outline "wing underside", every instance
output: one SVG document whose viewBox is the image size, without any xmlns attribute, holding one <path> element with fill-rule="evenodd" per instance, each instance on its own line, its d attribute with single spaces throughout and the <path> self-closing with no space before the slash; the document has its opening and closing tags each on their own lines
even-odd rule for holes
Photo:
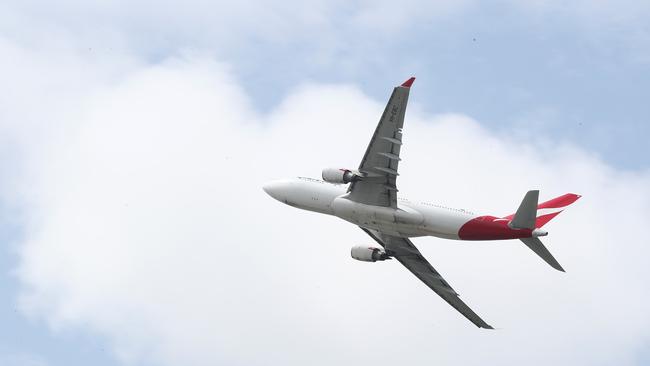
<svg viewBox="0 0 650 366">
<path fill-rule="evenodd" d="M 402 130 L 410 87 L 414 79 L 412 78 L 394 89 L 372 137 L 358 169 L 361 178 L 351 183 L 349 190 L 349 198 L 354 201 L 366 204 L 387 207 L 397 208 L 397 190 L 396 181 L 398 174 L 398 166 L 400 159 L 400 151 L 402 143 Z"/>
<path fill-rule="evenodd" d="M 478 327 L 489 329 L 494 329 L 483 320 L 459 298 L 459 296 L 440 274 L 435 270 L 408 238 L 398 237 L 384 234 L 375 230 L 360 228 L 364 231 L 383 247 L 389 255 L 395 258 L 418 278 L 464 316 Z"/>
</svg>

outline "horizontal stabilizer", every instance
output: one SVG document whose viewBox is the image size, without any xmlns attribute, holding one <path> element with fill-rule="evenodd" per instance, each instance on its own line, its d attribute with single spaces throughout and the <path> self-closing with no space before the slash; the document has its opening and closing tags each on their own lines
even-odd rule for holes
<svg viewBox="0 0 650 366">
<path fill-rule="evenodd" d="M 529 238 L 521 238 L 520 240 L 540 257 L 551 266 L 557 270 L 564 272 L 566 271 L 562 267 L 557 261 L 543 244 L 539 238 L 535 237 Z"/>
</svg>

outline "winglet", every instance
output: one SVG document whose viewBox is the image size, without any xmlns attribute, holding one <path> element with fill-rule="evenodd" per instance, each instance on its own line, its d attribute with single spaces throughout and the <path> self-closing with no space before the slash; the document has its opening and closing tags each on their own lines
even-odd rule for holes
<svg viewBox="0 0 650 366">
<path fill-rule="evenodd" d="M 400 85 L 403 87 L 410 88 L 415 80 L 415 77 L 411 77 L 403 83 Z"/>
</svg>

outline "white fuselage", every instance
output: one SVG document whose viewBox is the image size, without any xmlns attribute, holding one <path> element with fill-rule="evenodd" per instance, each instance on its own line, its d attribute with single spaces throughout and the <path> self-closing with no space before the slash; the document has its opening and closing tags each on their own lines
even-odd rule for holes
<svg viewBox="0 0 650 366">
<path fill-rule="evenodd" d="M 404 199 L 399 199 L 397 208 L 384 207 L 362 204 L 348 199 L 347 185 L 338 185 L 329 183 L 316 179 L 300 177 L 299 178 L 270 182 L 264 186 L 264 190 L 275 199 L 291 206 L 307 210 L 336 216 L 344 220 L 365 228 L 377 230 L 387 234 L 403 237 L 432 236 L 450 239 L 459 239 L 459 229 L 465 224 L 478 216 L 474 213 L 461 209 L 453 209 L 433 204 L 412 202 Z"/>
</svg>

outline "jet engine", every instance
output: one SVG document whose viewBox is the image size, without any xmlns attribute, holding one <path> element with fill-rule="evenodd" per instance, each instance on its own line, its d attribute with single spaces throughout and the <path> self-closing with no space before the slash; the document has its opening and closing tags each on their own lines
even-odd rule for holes
<svg viewBox="0 0 650 366">
<path fill-rule="evenodd" d="M 322 170 L 322 179 L 327 182 L 337 184 L 346 184 L 352 182 L 357 176 L 351 171 L 347 169 L 327 168 Z"/>
<path fill-rule="evenodd" d="M 390 258 L 383 249 L 378 248 L 374 247 L 362 246 L 355 246 L 351 248 L 351 256 L 355 259 L 361 261 L 367 262 L 371 262 L 382 261 Z"/>
</svg>

